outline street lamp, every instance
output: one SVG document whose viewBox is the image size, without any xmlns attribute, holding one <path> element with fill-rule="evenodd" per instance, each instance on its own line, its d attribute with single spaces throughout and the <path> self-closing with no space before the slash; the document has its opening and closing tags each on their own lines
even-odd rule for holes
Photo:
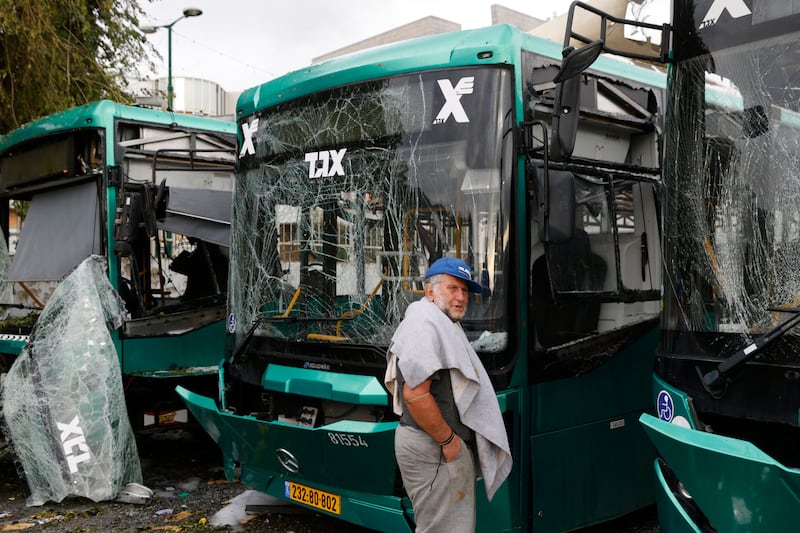
<svg viewBox="0 0 800 533">
<path fill-rule="evenodd" d="M 173 111 L 173 95 L 172 72 L 172 28 L 176 23 L 184 18 L 191 17 L 196 17 L 202 15 L 202 10 L 195 8 L 187 8 L 183 10 L 183 15 L 169 24 L 154 26 L 140 26 L 139 30 L 146 34 L 150 34 L 154 33 L 161 28 L 166 28 L 168 33 L 168 86 L 167 94 L 168 100 L 167 111 Z"/>
</svg>

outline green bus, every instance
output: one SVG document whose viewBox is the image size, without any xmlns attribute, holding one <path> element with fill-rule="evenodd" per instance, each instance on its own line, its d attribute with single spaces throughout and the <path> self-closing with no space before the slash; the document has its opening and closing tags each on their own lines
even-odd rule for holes
<svg viewBox="0 0 800 533">
<path fill-rule="evenodd" d="M 642 411 L 651 409 L 649 382 L 658 335 L 660 264 L 658 200 L 663 74 L 604 57 L 584 72 L 579 57 L 562 61 L 562 46 L 502 24 L 483 29 L 442 34 L 384 46 L 313 65 L 243 92 L 237 104 L 239 148 L 233 200 L 226 356 L 221 368 L 219 399 L 179 388 L 193 414 L 222 449 L 226 475 L 258 490 L 359 525 L 383 531 L 414 531 L 414 515 L 395 464 L 393 440 L 397 422 L 383 383 L 388 342 L 409 303 L 420 298 L 427 266 L 441 256 L 459 257 L 471 265 L 485 291 L 471 301 L 462 325 L 494 382 L 514 457 L 514 470 L 490 503 L 479 486 L 478 525 L 480 531 L 566 531 L 617 517 L 654 502 L 652 464 L 656 454 L 637 421 Z M 580 102 L 571 104 L 561 87 L 581 88 Z M 576 82 L 556 85 L 555 76 Z"/>
<path fill-rule="evenodd" d="M 791 2 L 764 2 L 745 0 L 672 0 L 672 24 L 664 28 L 670 51 L 648 59 L 669 63 L 663 163 L 663 309 L 652 391 L 655 414 L 642 414 L 640 421 L 660 454 L 655 464 L 660 530 L 665 533 L 796 532 L 800 498 L 800 331 L 800 277 L 800 179 L 797 162 L 800 151 L 800 64 L 796 55 L 800 47 L 800 7 Z M 602 17 L 601 27 L 642 26 L 633 21 L 617 19 L 576 1 L 573 6 Z"/>
<path fill-rule="evenodd" d="M 0 361 L 7 370 L 27 341 L 38 316 L 60 280 L 91 254 L 106 259 L 109 281 L 124 300 L 127 312 L 123 326 L 112 333 L 122 370 L 131 422 L 138 429 L 188 421 L 188 410 L 174 391 L 177 382 L 217 391 L 216 369 L 224 351 L 226 286 L 231 193 L 236 160 L 235 122 L 98 101 L 38 119 L 0 138 L 0 223 L 4 238 L 0 243 L 0 262 L 5 273 L 0 308 Z"/>
<path fill-rule="evenodd" d="M 662 532 L 796 532 L 800 496 L 800 331 L 795 327 L 800 316 L 800 176 L 797 163 L 800 152 L 800 6 L 791 2 L 674 0 L 670 74 L 665 136 L 664 193 L 664 302 L 661 340 L 657 354 L 653 392 L 657 416 L 643 415 L 642 422 L 661 456 L 656 464 L 659 518 Z"/>
</svg>

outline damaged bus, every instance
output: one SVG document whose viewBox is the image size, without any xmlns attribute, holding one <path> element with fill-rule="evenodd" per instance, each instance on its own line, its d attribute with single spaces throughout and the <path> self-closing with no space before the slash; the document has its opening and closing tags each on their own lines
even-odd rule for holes
<svg viewBox="0 0 800 533">
<path fill-rule="evenodd" d="M 219 399 L 179 389 L 193 413 L 222 450 L 226 475 L 258 490 L 356 524 L 384 531 L 414 531 L 414 515 L 395 464 L 393 440 L 397 420 L 383 384 L 388 342 L 409 303 L 421 298 L 426 268 L 439 257 L 458 257 L 470 264 L 484 290 L 470 301 L 462 326 L 493 380 L 514 456 L 514 470 L 490 503 L 479 486 L 478 530 L 563 532 L 616 517 L 653 502 L 652 448 L 636 420 L 649 405 L 649 382 L 658 335 L 660 264 L 658 204 L 663 74 L 601 57 L 589 71 L 586 54 L 563 54 L 561 45 L 500 24 L 488 28 L 419 38 L 333 59 L 245 91 L 238 101 L 239 160 L 233 196 L 227 355 L 220 369 Z"/>
<path fill-rule="evenodd" d="M 655 464 L 660 529 L 665 533 L 768 533 L 796 531 L 800 494 L 800 329 L 800 181 L 797 159 L 800 152 L 800 60 L 800 7 L 793 3 L 740 0 L 673 0 L 663 167 L 664 288 L 660 343 L 657 351 L 652 394 L 656 415 L 642 414 L 640 421 L 660 454 Z M 636 22 L 606 17 L 619 28 Z"/>
<path fill-rule="evenodd" d="M 674 0 L 672 62 L 665 140 L 664 195 L 664 307 L 653 394 L 658 416 L 642 416 L 642 422 L 660 454 L 657 468 L 659 513 L 662 532 L 745 532 L 768 533 L 796 531 L 800 495 L 800 330 L 795 327 L 800 321 L 800 146 L 800 6 L 791 2 Z"/>
<path fill-rule="evenodd" d="M 106 259 L 109 280 L 124 301 L 127 313 L 122 327 L 112 334 L 121 366 L 131 422 L 136 429 L 188 421 L 188 410 L 174 391 L 176 381 L 215 392 L 217 387 L 216 369 L 223 353 L 231 192 L 235 163 L 235 124 L 231 121 L 184 115 L 100 101 L 38 119 L 0 138 L 0 224 L 5 238 L 0 241 L 0 269 L 4 272 L 0 302 L 0 356 L 6 370 L 27 341 L 39 315 L 59 281 L 92 254 Z"/>
</svg>

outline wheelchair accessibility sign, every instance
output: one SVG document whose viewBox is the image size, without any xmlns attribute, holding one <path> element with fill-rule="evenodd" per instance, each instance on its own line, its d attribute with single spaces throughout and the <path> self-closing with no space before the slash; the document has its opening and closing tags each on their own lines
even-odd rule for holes
<svg viewBox="0 0 800 533">
<path fill-rule="evenodd" d="M 664 421 L 668 422 L 672 421 L 674 414 L 674 404 L 671 395 L 666 390 L 661 390 L 658 395 L 657 400 L 657 410 L 659 418 Z"/>
</svg>

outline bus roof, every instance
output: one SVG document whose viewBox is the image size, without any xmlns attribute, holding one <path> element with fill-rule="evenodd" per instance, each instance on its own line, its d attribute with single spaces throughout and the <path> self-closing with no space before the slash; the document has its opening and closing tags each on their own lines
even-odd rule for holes
<svg viewBox="0 0 800 533">
<path fill-rule="evenodd" d="M 446 33 L 422 37 L 376 47 L 339 57 L 289 73 L 243 92 L 237 103 L 237 120 L 250 115 L 258 110 L 323 90 L 348 84 L 422 70 L 483 64 L 517 64 L 521 49 L 528 50 L 561 61 L 563 44 L 523 32 L 508 24 L 499 24 L 484 28 Z M 615 58 L 600 57 L 591 69 L 655 86 L 664 87 L 667 81 L 664 73 L 632 64 Z M 478 53 L 492 52 L 485 59 L 478 59 Z"/>
<path fill-rule="evenodd" d="M 101 100 L 42 117 L 0 137 L 0 154 L 17 145 L 35 138 L 58 132 L 86 128 L 111 127 L 116 119 L 124 119 L 140 121 L 153 124 L 172 124 L 182 128 L 216 131 L 227 134 L 235 134 L 236 126 L 232 121 L 213 118 L 188 115 L 147 108 L 134 107 L 107 100 Z"/>
</svg>

